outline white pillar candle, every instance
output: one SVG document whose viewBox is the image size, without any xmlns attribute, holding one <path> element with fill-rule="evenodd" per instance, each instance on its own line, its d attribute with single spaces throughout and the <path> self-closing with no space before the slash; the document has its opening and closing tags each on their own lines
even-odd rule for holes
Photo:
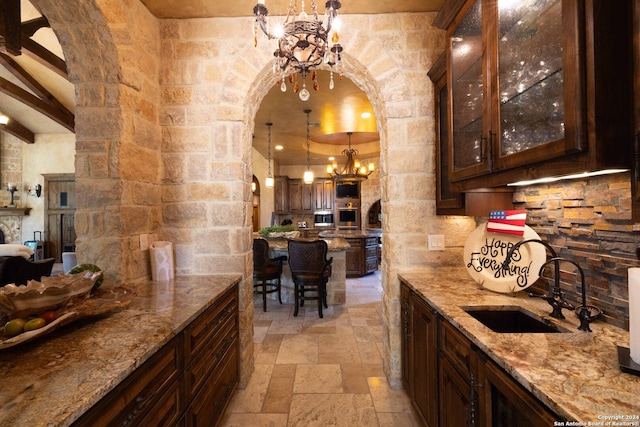
<svg viewBox="0 0 640 427">
<path fill-rule="evenodd" d="M 630 268 L 628 272 L 629 314 L 630 349 L 630 354 L 631 358 L 635 363 L 640 364 L 640 268 Z"/>
</svg>

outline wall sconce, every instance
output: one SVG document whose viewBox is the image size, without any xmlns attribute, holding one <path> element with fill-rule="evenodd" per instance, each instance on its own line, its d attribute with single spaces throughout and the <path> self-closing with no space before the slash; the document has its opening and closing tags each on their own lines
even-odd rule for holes
<svg viewBox="0 0 640 427">
<path fill-rule="evenodd" d="M 17 185 L 10 182 L 7 185 L 7 190 L 10 194 L 10 202 L 8 206 L 6 207 L 16 207 L 14 200 L 14 194 L 17 190 Z"/>
<path fill-rule="evenodd" d="M 30 186 L 28 187 L 27 192 L 29 196 L 40 198 L 42 193 L 42 185 L 36 183 L 35 188 L 31 189 L 33 188 Z"/>
</svg>

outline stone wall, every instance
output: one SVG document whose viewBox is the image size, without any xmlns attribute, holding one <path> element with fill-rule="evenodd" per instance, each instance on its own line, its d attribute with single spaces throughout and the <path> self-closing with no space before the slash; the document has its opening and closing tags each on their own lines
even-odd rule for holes
<svg viewBox="0 0 640 427">
<path fill-rule="evenodd" d="M 0 132 L 0 206 L 7 206 L 10 202 L 11 196 L 7 189 L 7 184 L 10 182 L 19 186 L 18 190 L 14 194 L 14 204 L 19 207 L 22 207 L 25 196 L 21 190 L 22 178 L 22 141 L 11 135 L 5 132 Z"/>
<path fill-rule="evenodd" d="M 633 230 L 634 224 L 631 218 L 631 203 L 630 178 L 628 173 L 614 175 L 597 177 L 584 180 L 561 181 L 555 183 L 525 187 L 517 190 L 513 197 L 517 208 L 528 210 L 528 224 L 563 257 L 577 262 L 584 270 L 587 293 L 587 304 L 596 306 L 604 312 L 603 321 L 628 329 L 628 283 L 627 268 L 640 267 L 640 263 L 636 257 L 636 251 L 640 244 L 640 235 Z M 567 264 L 562 267 L 562 289 L 566 291 L 566 298 L 578 306 L 581 302 L 581 288 L 573 266 Z M 546 281 L 534 286 L 546 291 Z"/>
</svg>

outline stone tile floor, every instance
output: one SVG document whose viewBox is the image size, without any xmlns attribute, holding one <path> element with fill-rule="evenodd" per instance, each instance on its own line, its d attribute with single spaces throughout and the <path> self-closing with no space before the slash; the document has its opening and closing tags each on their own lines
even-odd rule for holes
<svg viewBox="0 0 640 427">
<path fill-rule="evenodd" d="M 261 297 L 256 295 L 254 316 L 255 370 L 246 388 L 236 391 L 221 423 L 224 427 L 297 426 L 382 426 L 408 427 L 421 425 L 404 390 L 394 390 L 389 387 L 382 366 L 381 274 L 377 272 L 361 278 L 347 280 L 347 302 L 343 305 L 334 305 L 323 311 L 324 319 L 319 319 L 315 300 L 300 310 L 297 317 L 293 317 L 293 304 L 280 304 L 275 300 L 269 300 L 266 313 L 262 311 Z"/>
</svg>

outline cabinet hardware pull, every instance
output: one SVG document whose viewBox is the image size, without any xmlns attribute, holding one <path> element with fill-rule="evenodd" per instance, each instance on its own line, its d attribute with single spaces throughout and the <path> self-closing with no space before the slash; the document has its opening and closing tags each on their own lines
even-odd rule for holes
<svg viewBox="0 0 640 427">
<path fill-rule="evenodd" d="M 480 162 L 485 162 L 483 161 L 487 160 L 487 156 L 485 154 L 485 146 L 487 139 L 485 136 L 481 136 L 480 141 Z"/>
<path fill-rule="evenodd" d="M 146 397 L 138 395 L 135 399 L 136 406 L 133 410 L 121 424 L 123 427 L 129 425 L 135 418 L 144 408 L 148 403 L 150 401 L 156 397 L 157 391 L 154 391 Z"/>
<path fill-rule="evenodd" d="M 476 423 L 476 405 L 477 395 L 476 388 L 483 387 L 483 383 L 476 383 L 473 373 L 470 376 L 470 405 L 471 421 L 470 425 L 475 427 Z"/>
</svg>

